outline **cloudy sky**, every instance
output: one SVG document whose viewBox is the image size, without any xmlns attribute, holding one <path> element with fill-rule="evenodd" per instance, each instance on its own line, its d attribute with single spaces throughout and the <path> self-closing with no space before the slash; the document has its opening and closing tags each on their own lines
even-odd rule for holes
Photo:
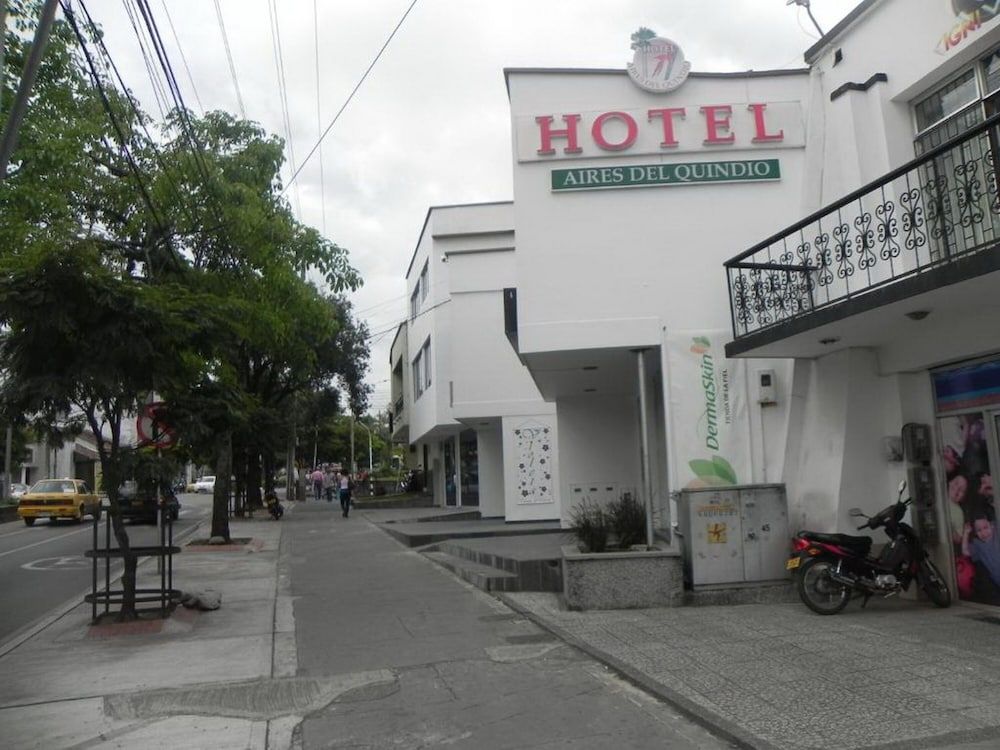
<svg viewBox="0 0 1000 750">
<path fill-rule="evenodd" d="M 405 316 L 405 271 L 429 206 L 511 199 L 512 166 L 509 112 L 503 73 L 505 67 L 624 68 L 631 58 L 630 34 L 643 25 L 680 43 L 695 72 L 802 67 L 802 53 L 819 37 L 804 9 L 775 0 L 416 0 L 150 0 L 187 103 L 190 107 L 241 112 L 215 7 L 221 10 L 246 116 L 285 137 L 269 9 L 276 7 L 289 114 L 291 149 L 299 165 L 316 143 L 404 14 L 412 7 L 392 41 L 322 143 L 322 181 L 319 151 L 308 161 L 288 195 L 299 218 L 348 250 L 366 285 L 352 297 L 357 313 L 373 332 L 370 382 L 374 388 L 372 410 L 383 410 L 389 402 L 389 346 L 396 326 Z M 157 110 L 148 75 L 123 1 L 85 0 L 127 82 L 153 114 Z M 860 0 L 812 0 L 812 13 L 825 31 L 846 15 Z"/>
</svg>

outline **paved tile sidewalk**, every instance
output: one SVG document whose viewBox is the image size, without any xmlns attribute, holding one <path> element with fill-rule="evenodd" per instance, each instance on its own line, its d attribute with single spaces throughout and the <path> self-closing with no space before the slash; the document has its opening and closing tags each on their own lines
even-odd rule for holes
<svg viewBox="0 0 1000 750">
<path fill-rule="evenodd" d="M 963 605 L 940 611 L 927 605 L 896 601 L 871 603 L 865 611 L 854 605 L 837 617 L 818 617 L 800 604 L 574 612 L 563 609 L 557 594 L 513 593 L 501 597 L 528 616 L 667 699 L 752 747 L 797 750 L 801 748 L 941 747 L 946 744 L 984 740 L 1000 748 L 1000 618 Z"/>
</svg>

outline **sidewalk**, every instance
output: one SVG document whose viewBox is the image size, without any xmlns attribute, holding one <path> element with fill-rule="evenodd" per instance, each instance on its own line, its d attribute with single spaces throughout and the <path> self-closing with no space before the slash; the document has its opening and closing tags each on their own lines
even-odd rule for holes
<svg viewBox="0 0 1000 750">
<path fill-rule="evenodd" d="M 750 605 L 594 612 L 564 611 L 557 595 L 525 592 L 500 595 L 510 605 L 555 634 L 617 670 L 642 687 L 745 745 L 756 748 L 894 748 L 943 747 L 975 742 L 967 748 L 1000 748 L 1000 612 L 957 605 L 947 610 L 903 601 L 872 601 L 864 611 L 855 603 L 837 617 L 816 616 L 800 604 Z"/>
<path fill-rule="evenodd" d="M 268 735 L 290 735 L 293 726 L 271 718 L 260 704 L 271 698 L 280 677 L 294 674 L 294 636 L 289 616 L 290 605 L 277 574 L 281 525 L 259 521 L 232 521 L 232 538 L 252 537 L 254 545 L 201 552 L 189 547 L 174 557 L 174 586 L 184 591 L 213 589 L 222 593 L 222 608 L 208 613 L 178 608 L 169 619 L 90 627 L 91 605 L 80 604 L 0 658 L 0 743 L 4 748 L 141 747 L 148 749 L 164 747 L 265 748 Z M 139 565 L 139 587 L 157 585 L 154 562 Z M 193 537 L 205 538 L 207 523 Z"/>
<path fill-rule="evenodd" d="M 824 619 L 797 605 L 755 605 L 578 613 L 562 610 L 557 594 L 509 593 L 499 600 L 459 580 L 375 526 L 392 511 L 357 511 L 344 520 L 336 504 L 304 503 L 290 508 L 283 521 L 233 521 L 231 534 L 254 542 L 228 551 L 188 546 L 175 559 L 175 586 L 183 590 L 213 589 L 222 593 L 222 608 L 209 613 L 178 609 L 170 619 L 126 626 L 89 627 L 90 605 L 79 605 L 0 658 L 0 745 L 6 750 L 72 748 L 373 748 L 453 747 L 479 750 L 569 747 L 587 749 L 668 747 L 674 750 L 945 747 L 978 750 L 1000 747 L 1000 613 L 960 606 L 945 610 L 902 602 L 879 602 Z M 154 576 L 154 566 L 141 566 L 140 579 Z"/>
</svg>

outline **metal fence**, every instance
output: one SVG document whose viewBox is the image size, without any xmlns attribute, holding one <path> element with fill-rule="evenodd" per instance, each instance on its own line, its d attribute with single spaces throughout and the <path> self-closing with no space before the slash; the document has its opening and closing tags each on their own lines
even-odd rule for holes
<svg viewBox="0 0 1000 750">
<path fill-rule="evenodd" d="M 726 262 L 733 332 L 736 340 L 977 253 L 996 244 L 1000 235 L 1000 199 L 997 161 L 1000 114 L 815 213 Z"/>
</svg>

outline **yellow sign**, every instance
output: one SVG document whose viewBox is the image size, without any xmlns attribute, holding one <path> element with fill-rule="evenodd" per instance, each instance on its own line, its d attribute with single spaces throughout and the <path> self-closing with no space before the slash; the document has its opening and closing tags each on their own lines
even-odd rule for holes
<svg viewBox="0 0 1000 750">
<path fill-rule="evenodd" d="M 727 544 L 727 525 L 724 523 L 710 523 L 707 527 L 707 542 L 710 544 Z"/>
</svg>

